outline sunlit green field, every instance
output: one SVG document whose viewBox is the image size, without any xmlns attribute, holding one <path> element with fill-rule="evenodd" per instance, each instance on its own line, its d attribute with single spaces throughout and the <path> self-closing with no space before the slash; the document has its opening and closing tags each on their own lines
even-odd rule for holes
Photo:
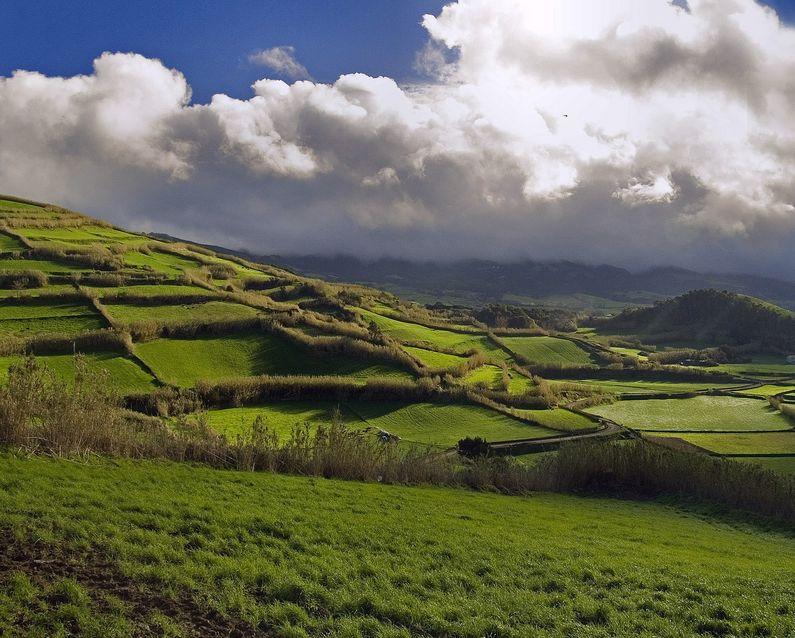
<svg viewBox="0 0 795 638">
<path fill-rule="evenodd" d="M 16 289 L 0 289 L 0 299 L 14 298 L 19 297 L 32 299 L 40 297 L 45 297 L 49 295 L 58 293 L 75 292 L 74 286 L 65 284 L 59 285 L 49 285 L 45 287 L 14 290 Z"/>
<path fill-rule="evenodd" d="M 438 488 L 415 488 L 212 470 L 164 462 L 82 462 L 4 457 L 0 457 L 0 518 L 9 549 L 22 545 L 64 559 L 75 557 L 70 580 L 45 569 L 32 579 L 22 564 L 0 581 L 0 633 L 18 635 L 22 621 L 36 636 L 55 636 L 76 625 L 91 636 L 172 635 L 160 610 L 186 603 L 233 626 L 239 622 L 272 636 L 446 636 L 573 637 L 789 636 L 795 631 L 795 541 L 784 533 L 709 521 L 701 515 L 654 503 L 543 494 L 522 498 Z M 143 589 L 138 607 L 124 605 L 126 586 Z M 101 570 L 119 570 L 121 575 L 96 583 Z"/>
<path fill-rule="evenodd" d="M 549 383 L 558 386 L 568 384 L 582 385 L 608 393 L 621 394 L 644 394 L 652 392 L 661 393 L 683 393 L 696 392 L 709 389 L 720 389 L 737 387 L 739 383 L 720 383 L 712 381 L 694 382 L 662 381 L 638 380 L 580 379 L 553 380 Z"/>
<path fill-rule="evenodd" d="M 787 363 L 784 357 L 762 356 L 756 356 L 748 363 L 742 363 L 722 364 L 713 369 L 733 374 L 744 375 L 754 377 L 786 377 L 790 376 L 795 377 L 795 364 Z"/>
<path fill-rule="evenodd" d="M 518 409 L 517 413 L 542 425 L 549 428 L 566 432 L 574 432 L 592 430 L 596 428 L 597 424 L 586 417 L 576 413 L 560 408 L 546 410 L 542 409 Z"/>
<path fill-rule="evenodd" d="M 22 271 L 23 270 L 38 270 L 47 273 L 78 272 L 85 272 L 90 269 L 65 262 L 62 263 L 45 259 L 0 259 L 0 270 Z"/>
<path fill-rule="evenodd" d="M 753 455 L 784 454 L 795 455 L 795 431 L 783 431 L 781 432 L 751 432 L 724 434 L 704 433 L 671 433 L 670 436 L 675 436 L 700 447 L 722 455 Z"/>
<path fill-rule="evenodd" d="M 449 348 L 461 354 L 471 350 L 481 350 L 486 354 L 502 360 L 510 359 L 509 355 L 483 335 L 466 333 L 433 328 L 399 320 L 361 309 L 356 309 L 366 321 L 374 321 L 383 332 L 401 341 L 424 342 L 442 348 Z"/>
<path fill-rule="evenodd" d="M 151 391 L 156 387 L 154 379 L 134 361 L 127 357 L 114 353 L 87 353 L 82 356 L 89 370 L 103 371 L 107 373 L 112 388 L 120 394 Z M 46 355 L 36 357 L 38 361 L 44 364 L 59 376 L 70 381 L 74 379 L 75 364 L 73 355 Z M 0 357 L 0 382 L 5 381 L 9 367 L 13 364 L 23 361 L 21 356 Z"/>
<path fill-rule="evenodd" d="M 16 251 L 23 250 L 24 246 L 20 241 L 15 238 L 0 232 L 0 252 L 12 251 Z"/>
<path fill-rule="evenodd" d="M 455 445 L 460 439 L 467 437 L 481 437 L 490 442 L 509 440 L 538 438 L 557 434 L 546 428 L 531 425 L 484 407 L 472 405 L 453 405 L 426 403 L 407 404 L 398 402 L 361 402 L 347 407 L 370 425 L 398 436 L 407 441 L 446 447 Z"/>
<path fill-rule="evenodd" d="M 353 427 L 363 427 L 367 426 L 359 417 L 343 405 L 328 401 L 279 401 L 264 405 L 212 410 L 206 413 L 208 424 L 216 431 L 230 437 L 250 434 L 252 425 L 257 417 L 261 417 L 265 425 L 276 432 L 282 440 L 289 437 L 296 425 L 306 425 L 314 426 L 321 423 L 330 424 L 334 419 Z"/>
<path fill-rule="evenodd" d="M 482 385 L 488 388 L 493 389 L 500 386 L 502 378 L 502 368 L 492 365 L 485 365 L 477 368 L 466 374 L 463 378 L 464 383 L 472 385 Z"/>
<path fill-rule="evenodd" d="M 326 357 L 316 356 L 280 338 L 266 334 L 242 333 L 233 335 L 189 339 L 162 339 L 136 344 L 136 352 L 157 374 L 162 381 L 187 388 L 202 379 L 215 380 L 231 377 L 267 374 L 302 375 L 342 375 L 361 378 L 386 376 L 396 378 L 410 378 L 409 374 L 390 366 L 341 356 Z"/>
<path fill-rule="evenodd" d="M 265 424 L 283 438 L 289 437 L 295 425 L 307 423 L 312 426 L 322 423 L 330 424 L 335 417 L 351 427 L 383 430 L 399 436 L 406 441 L 445 447 L 454 445 L 465 436 L 481 436 L 493 441 L 554 436 L 554 430 L 571 431 L 585 428 L 590 429 L 594 424 L 586 418 L 561 409 L 551 410 L 524 410 L 520 413 L 547 427 L 534 427 L 479 406 L 422 404 L 420 408 L 401 403 L 382 402 L 278 401 L 263 405 L 210 410 L 206 414 L 209 425 L 215 430 L 228 436 L 250 433 L 252 424 L 257 416 L 261 416 Z"/>
<path fill-rule="evenodd" d="M 13 335 L 19 337 L 26 337 L 38 334 L 52 333 L 63 334 L 70 334 L 103 328 L 107 325 L 104 319 L 87 303 L 54 301 L 50 300 L 32 299 L 28 304 L 12 303 L 0 304 L 0 335 Z"/>
<path fill-rule="evenodd" d="M 18 209 L 26 211 L 40 211 L 44 210 L 41 207 L 31 204 L 9 200 L 4 199 L 0 199 L 0 210 L 9 210 Z"/>
<path fill-rule="evenodd" d="M 163 322 L 186 323 L 198 322 L 203 323 L 233 319 L 238 319 L 255 317 L 258 313 L 256 309 L 239 304 L 221 301 L 209 301 L 204 303 L 188 304 L 159 305 L 110 302 L 104 305 L 111 317 L 118 322 L 131 324 L 150 321 Z"/>
<path fill-rule="evenodd" d="M 107 227 L 86 225 L 80 227 L 40 228 L 21 228 L 16 231 L 22 236 L 34 242 L 50 241 L 81 244 L 96 243 L 144 242 L 149 239 Z"/>
<path fill-rule="evenodd" d="M 764 385 L 759 387 L 744 391 L 742 393 L 755 396 L 767 397 L 787 392 L 795 391 L 795 385 Z"/>
<path fill-rule="evenodd" d="M 199 268 L 201 264 L 197 261 L 178 255 L 158 251 L 154 251 L 149 254 L 131 251 L 124 254 L 124 263 L 129 266 L 143 267 L 172 276 L 182 275 L 186 269 L 187 270 Z"/>
<path fill-rule="evenodd" d="M 450 368 L 458 366 L 466 361 L 465 357 L 458 356 L 410 346 L 405 346 L 404 350 L 427 366 L 433 368 Z"/>
<path fill-rule="evenodd" d="M 698 396 L 693 398 L 683 399 L 660 399 L 620 401 L 612 404 L 588 408 L 588 411 L 611 419 L 623 425 L 640 430 L 657 431 L 748 431 L 789 430 L 795 426 L 795 422 L 769 406 L 766 401 L 756 399 L 726 396 Z"/>
<path fill-rule="evenodd" d="M 502 341 L 514 352 L 524 357 L 533 363 L 575 366 L 586 365 L 594 363 L 589 353 L 572 341 L 553 337 L 541 336 L 533 336 L 531 337 L 502 337 Z"/>
<path fill-rule="evenodd" d="M 213 296 L 214 292 L 198 286 L 186 285 L 156 284 L 144 285 L 133 285 L 114 287 L 84 286 L 91 291 L 100 297 L 108 295 L 128 295 L 149 297 L 177 295 L 200 295 Z"/>
</svg>

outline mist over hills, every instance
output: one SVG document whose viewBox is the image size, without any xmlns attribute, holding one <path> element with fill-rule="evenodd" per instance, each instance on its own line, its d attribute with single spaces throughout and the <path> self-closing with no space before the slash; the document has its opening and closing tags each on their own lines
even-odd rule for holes
<svg viewBox="0 0 795 638">
<path fill-rule="evenodd" d="M 567 261 L 545 262 L 531 260 L 506 263 L 478 260 L 446 262 L 423 262 L 386 258 L 370 261 L 348 256 L 289 256 L 267 255 L 252 258 L 287 267 L 305 274 L 333 280 L 369 284 L 426 303 L 437 301 L 454 304 L 473 305 L 492 302 L 515 303 L 541 303 L 578 310 L 613 313 L 628 305 L 648 304 L 697 289 L 711 288 L 759 297 L 791 310 L 795 309 L 795 282 L 747 274 L 705 273 L 674 267 L 659 267 L 637 272 L 609 265 L 591 265 Z"/>
</svg>

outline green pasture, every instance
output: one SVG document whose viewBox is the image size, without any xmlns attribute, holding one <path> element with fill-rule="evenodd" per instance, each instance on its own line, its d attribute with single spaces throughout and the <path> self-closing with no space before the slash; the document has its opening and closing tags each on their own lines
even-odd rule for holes
<svg viewBox="0 0 795 638">
<path fill-rule="evenodd" d="M 255 317 L 259 313 L 256 309 L 240 304 L 222 301 L 209 301 L 204 303 L 188 304 L 171 304 L 157 305 L 116 302 L 109 302 L 104 305 L 111 317 L 120 323 L 132 324 L 152 321 L 171 323 L 208 323 L 220 321 Z"/>
<path fill-rule="evenodd" d="M 741 391 L 745 394 L 764 397 L 768 397 L 786 392 L 790 392 L 795 391 L 795 385 L 782 385 L 769 384 L 743 391 Z"/>
<path fill-rule="evenodd" d="M 5 457 L 0 457 L 0 514 L 5 548 L 70 563 L 68 574 L 46 566 L 31 577 L 25 563 L 10 568 L 0 580 L 0 635 L 64 636 L 78 628 L 86 636 L 202 635 L 199 613 L 225 624 L 230 636 L 237 624 L 273 636 L 385 637 L 444 636 L 679 638 L 686 636 L 787 636 L 795 633 L 793 569 L 795 540 L 786 532 L 709 521 L 702 513 L 658 503 L 550 494 L 515 497 L 444 488 L 387 486 L 346 481 L 215 470 L 178 463 Z M 197 624 L 189 629 L 172 610 L 187 607 Z M 135 606 L 124 602 L 136 592 Z"/>
<path fill-rule="evenodd" d="M 425 403 L 408 404 L 399 402 L 362 402 L 348 407 L 369 425 L 401 437 L 404 441 L 447 447 L 454 446 L 462 438 L 479 436 L 490 442 L 508 440 L 538 438 L 555 435 L 549 429 L 527 424 L 520 420 L 478 405 L 460 405 Z"/>
<path fill-rule="evenodd" d="M 39 228 L 22 228 L 16 229 L 17 233 L 31 241 L 38 242 L 45 242 L 50 241 L 67 243 L 86 244 L 96 243 L 101 244 L 107 244 L 150 241 L 146 238 L 111 228 L 95 225 L 85 225 L 74 227 Z"/>
<path fill-rule="evenodd" d="M 784 431 L 782 432 L 748 432 L 727 434 L 697 433 L 676 434 L 672 433 L 655 433 L 664 436 L 673 436 L 710 451 L 723 455 L 748 455 L 787 454 L 795 456 L 795 431 Z"/>
<path fill-rule="evenodd" d="M 500 391 L 504 390 L 502 368 L 498 366 L 488 364 L 479 367 L 471 371 L 464 376 L 462 380 L 466 385 L 478 385 L 492 390 L 496 390 Z M 535 386 L 531 379 L 513 370 L 509 370 L 509 379 L 507 391 L 511 394 L 523 394 Z"/>
<path fill-rule="evenodd" d="M 647 355 L 642 354 L 642 350 L 635 348 L 620 347 L 614 346 L 610 346 L 610 350 L 611 350 L 618 354 L 626 356 L 635 357 L 642 359 L 648 359 Z"/>
<path fill-rule="evenodd" d="M 542 426 L 556 430 L 567 432 L 579 432 L 596 429 L 597 424 L 586 417 L 562 408 L 556 408 L 554 409 L 517 409 L 515 410 L 519 415 L 538 423 Z"/>
<path fill-rule="evenodd" d="M 56 295 L 62 293 L 72 293 L 76 292 L 75 287 L 69 284 L 58 284 L 54 285 L 49 285 L 40 288 L 18 289 L 0 289 L 0 299 L 19 298 L 33 299 L 44 298 L 50 295 Z"/>
<path fill-rule="evenodd" d="M 455 355 L 405 345 L 403 349 L 426 366 L 432 368 L 453 368 L 466 362 L 466 358 L 461 356 Z"/>
<path fill-rule="evenodd" d="M 772 457 L 751 456 L 747 457 L 736 457 L 732 460 L 743 462 L 747 462 L 755 464 L 778 473 L 790 475 L 795 475 L 795 456 L 789 457 Z"/>
<path fill-rule="evenodd" d="M 90 305 L 72 302 L 66 303 L 33 298 L 28 304 L 0 304 L 0 335 L 12 335 L 20 337 L 25 337 L 46 333 L 69 334 L 98 329 L 106 327 L 106 322 Z"/>
<path fill-rule="evenodd" d="M 755 399 L 730 396 L 699 396 L 686 399 L 665 399 L 629 400 L 588 408 L 587 411 L 603 416 L 631 428 L 650 431 L 715 431 L 749 432 L 793 429 L 795 422 L 769 406 L 766 401 Z"/>
<path fill-rule="evenodd" d="M 24 203 L 11 200 L 0 199 L 0 210 L 15 210 L 15 209 L 27 211 L 41 211 L 45 210 L 41 207 L 33 204 Z"/>
<path fill-rule="evenodd" d="M 198 261 L 175 254 L 157 251 L 152 251 L 148 254 L 136 251 L 128 251 L 124 256 L 124 261 L 125 265 L 141 268 L 150 269 L 171 276 L 177 276 L 182 274 L 187 270 L 200 268 L 201 264 Z"/>
<path fill-rule="evenodd" d="M 262 418 L 266 426 L 275 431 L 283 439 L 288 438 L 296 425 L 305 424 L 312 426 L 322 423 L 330 424 L 336 415 L 345 424 L 351 426 L 365 426 L 362 420 L 343 405 L 328 401 L 278 401 L 269 404 L 207 411 L 207 422 L 216 431 L 230 437 L 249 434 L 254 421 L 258 416 Z"/>
<path fill-rule="evenodd" d="M 11 252 L 25 250 L 25 246 L 16 238 L 5 234 L 0 231 L 0 252 Z"/>
<path fill-rule="evenodd" d="M 736 375 L 764 378 L 779 377 L 786 377 L 790 376 L 795 378 L 795 364 L 787 363 L 785 357 L 771 356 L 757 356 L 752 358 L 750 362 L 746 363 L 738 363 L 722 364 L 712 369 L 721 371 Z"/>
<path fill-rule="evenodd" d="M 553 386 L 574 385 L 579 385 L 607 393 L 620 394 L 644 394 L 652 392 L 661 393 L 685 393 L 696 392 L 711 389 L 724 389 L 739 386 L 740 382 L 728 383 L 718 383 L 713 381 L 693 382 L 634 380 L 586 379 L 563 379 L 550 381 Z"/>
<path fill-rule="evenodd" d="M 64 262 L 63 263 L 45 259 L 0 259 L 0 271 L 5 270 L 17 271 L 24 270 L 38 270 L 47 273 L 56 273 L 85 272 L 91 269 Z"/>
<path fill-rule="evenodd" d="M 545 336 L 532 336 L 528 337 L 500 337 L 509 349 L 534 363 L 541 364 L 569 366 L 579 366 L 590 365 L 594 363 L 590 354 L 580 346 L 570 340 Z"/>
<path fill-rule="evenodd" d="M 411 378 L 408 373 L 390 366 L 342 356 L 317 356 L 276 336 L 267 334 L 239 333 L 238 334 L 187 339 L 162 339 L 136 344 L 136 352 L 156 373 L 164 382 L 188 388 L 200 380 L 216 380 L 232 377 L 268 374 L 273 375 L 338 375 L 364 379 L 374 377 Z"/>
<path fill-rule="evenodd" d="M 489 340 L 486 335 L 431 328 L 381 315 L 367 310 L 357 308 L 357 310 L 367 322 L 373 321 L 385 333 L 400 341 L 425 342 L 432 346 L 449 349 L 462 353 L 477 349 L 482 351 L 489 356 L 502 360 L 509 360 L 510 356 L 498 346 Z"/>
<path fill-rule="evenodd" d="M 217 293 L 198 286 L 190 285 L 158 284 L 144 284 L 140 285 L 129 285 L 114 287 L 90 286 L 82 286 L 85 288 L 100 297 L 120 295 L 122 297 L 126 295 L 150 297 L 160 296 L 203 295 L 212 296 Z"/>
<path fill-rule="evenodd" d="M 494 389 L 501 388 L 502 382 L 502 368 L 492 365 L 483 365 L 467 373 L 463 378 L 464 383 L 470 385 L 480 385 L 490 389 Z"/>
<path fill-rule="evenodd" d="M 89 303 L 72 302 L 64 302 L 56 299 L 32 298 L 24 303 L 7 303 L 0 306 L 0 321 L 63 316 L 79 316 L 97 313 Z"/>
<path fill-rule="evenodd" d="M 108 376 L 109 384 L 120 394 L 152 391 L 156 386 L 154 379 L 133 360 L 126 356 L 115 353 L 102 352 L 104 353 L 86 353 L 81 355 L 89 370 L 101 371 Z M 36 356 L 37 360 L 48 367 L 60 377 L 70 381 L 74 379 L 75 368 L 74 355 L 52 355 Z M 21 356 L 0 357 L 0 382 L 5 380 L 10 366 L 23 360 Z"/>
</svg>

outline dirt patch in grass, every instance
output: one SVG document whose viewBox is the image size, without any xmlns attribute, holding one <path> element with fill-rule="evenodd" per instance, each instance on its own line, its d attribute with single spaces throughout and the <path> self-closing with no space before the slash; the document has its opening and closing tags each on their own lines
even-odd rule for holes
<svg viewBox="0 0 795 638">
<path fill-rule="evenodd" d="M 9 530 L 0 529 L 0 583 L 10 582 L 13 576 L 16 581 L 28 583 L 36 593 L 36 604 L 20 605 L 14 618 L 5 618 L 10 625 L 0 629 L 11 631 L 11 635 L 25 635 L 35 629 L 47 631 L 49 622 L 63 624 L 69 633 L 82 634 L 78 612 L 73 619 L 64 621 L 64 615 L 57 612 L 61 606 L 82 607 L 101 623 L 104 616 L 118 616 L 119 606 L 123 607 L 126 627 L 132 636 L 150 636 L 162 629 L 163 619 L 172 630 L 177 629 L 183 636 L 217 638 L 244 638 L 269 635 L 265 630 L 258 630 L 246 624 L 222 617 L 212 609 L 204 608 L 186 594 L 176 598 L 160 595 L 150 590 L 145 591 L 97 552 L 75 553 L 65 551 L 59 547 L 38 543 L 22 543 Z M 63 583 L 71 583 L 77 594 L 70 595 L 69 590 Z M 0 588 L 0 597 L 5 593 L 3 584 Z"/>
</svg>

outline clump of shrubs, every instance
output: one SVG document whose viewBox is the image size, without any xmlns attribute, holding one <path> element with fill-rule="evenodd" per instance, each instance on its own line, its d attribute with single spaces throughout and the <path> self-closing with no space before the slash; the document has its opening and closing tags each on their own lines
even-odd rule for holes
<svg viewBox="0 0 795 638">
<path fill-rule="evenodd" d="M 0 270 L 0 288 L 9 289 L 19 289 L 40 288 L 48 285 L 48 278 L 42 271 L 30 269 L 30 270 L 11 271 L 7 270 Z"/>
</svg>

